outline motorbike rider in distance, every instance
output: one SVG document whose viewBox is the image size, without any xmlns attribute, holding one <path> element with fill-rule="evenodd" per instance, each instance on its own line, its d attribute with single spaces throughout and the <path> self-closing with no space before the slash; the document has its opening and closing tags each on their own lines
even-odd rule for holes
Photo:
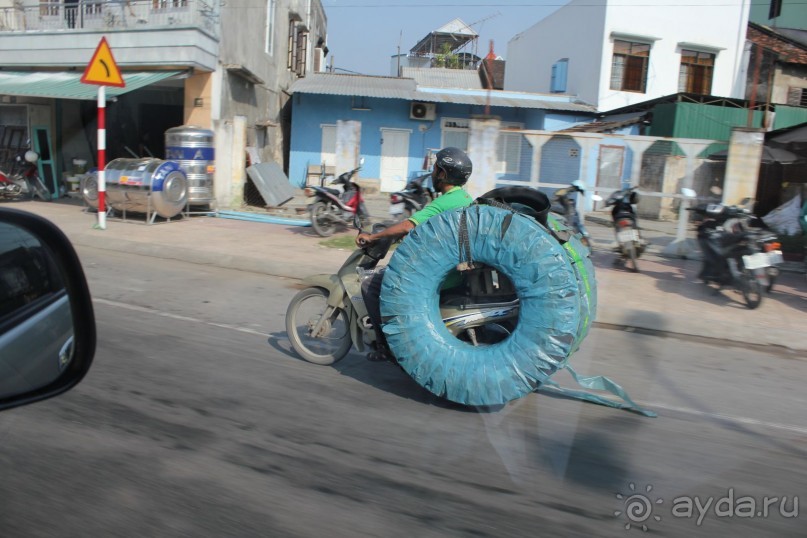
<svg viewBox="0 0 807 538">
<path fill-rule="evenodd" d="M 561 207 L 562 213 L 567 226 L 571 228 L 575 233 L 579 233 L 582 237 L 581 241 L 586 245 L 590 247 L 589 235 L 581 219 L 577 210 L 577 195 L 579 192 L 581 196 L 585 194 L 585 189 L 583 184 L 580 180 L 576 180 L 567 187 L 556 190 L 553 195 L 555 200 Z"/>
<path fill-rule="evenodd" d="M 431 176 L 434 189 L 439 195 L 430 203 L 407 219 L 393 225 L 377 233 L 370 234 L 360 233 L 356 239 L 357 246 L 364 247 L 382 238 L 402 238 L 418 225 L 422 224 L 431 217 L 446 211 L 469 206 L 474 199 L 463 189 L 472 172 L 472 162 L 464 151 L 454 147 L 446 147 L 437 153 Z M 372 277 L 365 280 L 363 284 L 363 295 L 368 314 L 376 332 L 376 351 L 367 355 L 369 360 L 388 360 L 391 356 L 386 348 L 384 336 L 381 330 L 380 299 L 380 291 L 383 278 L 383 268 L 377 271 Z"/>
</svg>

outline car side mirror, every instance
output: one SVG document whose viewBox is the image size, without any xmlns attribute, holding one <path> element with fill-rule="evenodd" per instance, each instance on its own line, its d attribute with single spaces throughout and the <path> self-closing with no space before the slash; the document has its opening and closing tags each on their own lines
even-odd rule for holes
<svg viewBox="0 0 807 538">
<path fill-rule="evenodd" d="M 687 198 L 695 198 L 697 197 L 697 193 L 693 189 L 687 188 L 682 188 L 681 191 L 683 195 Z"/>
<path fill-rule="evenodd" d="M 0 212 L 0 410 L 27 404 L 53 397 L 68 390 L 80 382 L 90 368 L 96 347 L 96 332 L 93 308 L 87 283 L 78 257 L 70 242 L 60 229 L 46 219 L 24 211 L 2 208 Z"/>
</svg>

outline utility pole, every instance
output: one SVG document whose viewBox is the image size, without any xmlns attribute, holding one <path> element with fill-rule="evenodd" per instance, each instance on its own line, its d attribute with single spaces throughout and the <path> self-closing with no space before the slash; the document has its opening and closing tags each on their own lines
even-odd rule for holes
<svg viewBox="0 0 807 538">
<path fill-rule="evenodd" d="M 760 72 L 761 60 L 763 52 L 762 47 L 752 42 L 751 50 L 754 57 L 754 68 L 752 78 L 752 84 L 748 115 L 747 124 L 749 128 L 753 127 L 753 114 L 757 96 Z"/>
</svg>

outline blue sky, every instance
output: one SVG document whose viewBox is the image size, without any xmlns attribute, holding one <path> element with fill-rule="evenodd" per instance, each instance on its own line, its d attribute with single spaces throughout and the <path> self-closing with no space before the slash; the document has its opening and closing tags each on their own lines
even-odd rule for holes
<svg viewBox="0 0 807 538">
<path fill-rule="evenodd" d="M 457 18 L 461 19 L 479 35 L 477 42 L 479 56 L 486 56 L 492 39 L 496 54 L 506 59 L 508 41 L 566 3 L 566 0 L 507 0 L 497 2 L 493 0 L 438 0 L 430 2 L 423 0 L 322 0 L 328 21 L 329 66 L 331 54 L 337 72 L 351 71 L 369 75 L 390 75 L 391 57 L 397 53 L 399 43 L 401 52 L 405 53 L 430 32 Z"/>
</svg>

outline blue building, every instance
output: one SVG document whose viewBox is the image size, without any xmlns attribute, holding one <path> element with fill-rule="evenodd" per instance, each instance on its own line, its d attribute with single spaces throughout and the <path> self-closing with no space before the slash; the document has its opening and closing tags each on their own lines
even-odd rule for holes
<svg viewBox="0 0 807 538">
<path fill-rule="evenodd" d="M 577 124 L 592 121 L 596 115 L 595 109 L 572 96 L 560 94 L 536 94 L 483 89 L 476 70 L 403 68 L 401 77 L 389 77 L 319 73 L 297 80 L 290 89 L 292 104 L 289 177 L 292 184 L 302 187 L 313 170 L 319 170 L 321 166 L 337 167 L 337 145 L 341 156 L 346 150 L 366 159 L 360 177 L 366 184 L 376 182 L 381 191 L 398 190 L 410 178 L 430 168 L 429 157 L 445 145 L 467 149 L 470 120 L 475 117 L 494 116 L 501 120 L 502 129 L 518 129 L 559 131 Z M 519 179 L 519 163 L 530 157 L 518 134 L 502 131 L 498 139 L 499 179 Z"/>
</svg>

